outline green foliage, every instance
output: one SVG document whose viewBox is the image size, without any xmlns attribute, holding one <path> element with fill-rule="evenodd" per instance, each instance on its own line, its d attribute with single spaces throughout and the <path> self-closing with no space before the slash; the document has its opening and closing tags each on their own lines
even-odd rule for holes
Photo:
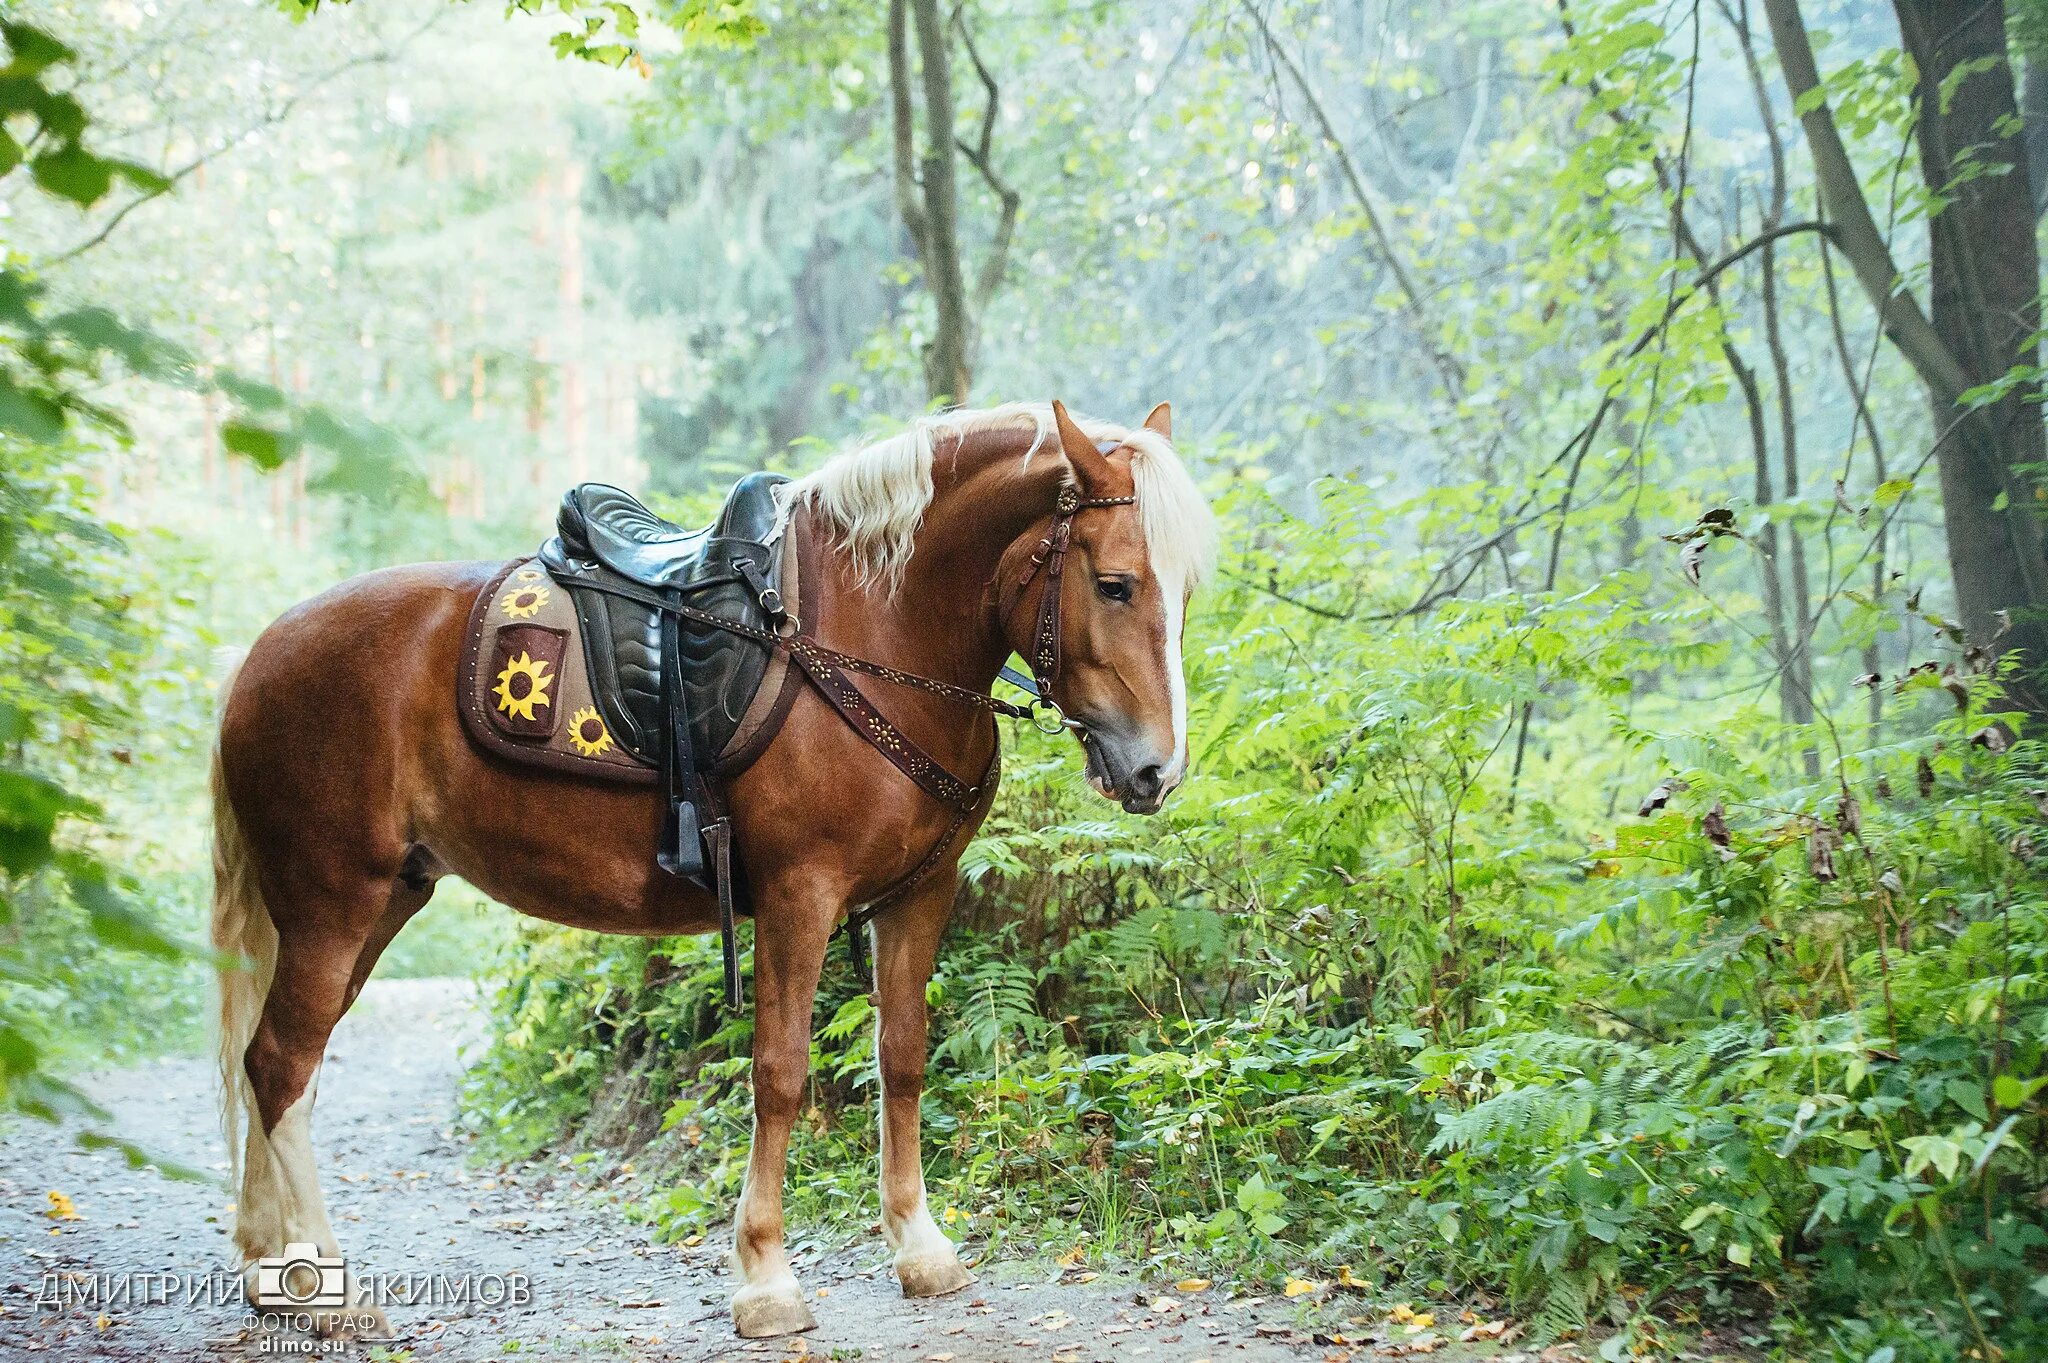
<svg viewBox="0 0 2048 1363">
<path fill-rule="evenodd" d="M 2044 1289 L 2041 752 L 1988 723 L 1993 686 L 1950 622 L 1924 396 L 1813 232 L 1704 275 L 1777 202 L 1789 222 L 1821 216 L 1767 50 L 1751 101 L 1752 7 L 1530 3 L 1054 7 L 982 1 L 949 9 L 959 124 L 1023 198 L 1014 249 L 979 318 L 978 398 L 1053 395 L 1109 416 L 1175 399 L 1187 445 L 1224 493 L 1232 548 L 1189 634 L 1195 775 L 1156 820 L 1126 819 L 1085 790 L 1068 745 L 1020 734 L 933 986 L 932 1198 L 952 1233 L 1162 1267 L 1219 1262 L 1255 1279 L 1343 1265 L 1373 1293 L 1452 1286 L 1506 1295 L 1537 1338 L 1590 1329 L 1610 1358 L 1731 1319 L 1783 1357 L 1869 1362 L 2037 1353 Z M 684 496 L 915 409 L 931 315 L 894 206 L 882 8 L 518 0 L 502 41 L 495 7 L 281 4 L 83 11 L 66 44 L 11 26 L 0 171 L 17 173 L 0 301 L 0 1067 L 10 1105 L 46 1116 L 79 1109 L 61 1074 L 196 1025 L 201 963 L 171 951 L 204 912 L 200 784 L 216 642 L 244 642 L 282 604 L 370 563 L 528 550 L 560 485 L 589 473 Z M 607 941 L 529 928 L 499 961 L 492 1048 L 468 1081 L 469 1120 L 497 1153 L 654 1138 L 649 1220 L 686 1237 L 729 1214 L 748 1137 L 748 1019 L 722 1015 L 711 943 Z M 829 965 L 790 1191 L 797 1214 L 857 1233 L 872 1219 L 874 1016 L 838 958 Z M 1822 87 L 1906 272 L 1937 196 L 1914 183 L 1912 78 L 1880 7 L 1805 7 L 1837 27 Z M 452 887 L 394 945 L 387 972 L 459 968 L 491 919 Z M 266 527 L 234 479 L 257 467 L 326 513 Z M 979 260 L 997 219 L 992 188 L 961 162 L 963 255 Z M 2039 380 L 2025 365 L 1967 395 L 1985 405 Z M 2040 4 L 2011 6 L 2020 48 L 2039 48 Z"/>
<path fill-rule="evenodd" d="M 1241 496 L 1225 583 L 1190 629 L 1195 775 L 1153 821 L 1102 812 L 1060 745 L 1022 740 L 995 814 L 966 862 L 972 887 L 930 990 L 936 1039 L 926 1114 L 934 1198 L 956 1233 L 1179 1265 L 1220 1261 L 1257 1276 L 1347 1265 L 1392 1293 L 1442 1281 L 1505 1292 L 1539 1339 L 1592 1328 L 1647 1340 L 1709 1310 L 1781 1308 L 1789 1343 L 1836 1348 L 1804 1321 L 1866 1321 L 1869 1336 L 1973 1345 L 1978 1327 L 2018 1355 L 2042 1344 L 2032 1309 L 2045 1258 L 2042 1090 L 2048 1089 L 2048 882 L 2032 862 L 2041 749 L 1973 746 L 1992 687 L 1888 749 L 1841 756 L 1829 785 L 1776 786 L 1742 739 L 1647 726 L 1637 679 L 1659 665 L 1627 577 L 1567 595 L 1456 601 L 1425 623 L 1371 620 L 1372 601 L 1411 589 L 1380 537 L 1419 506 L 1379 510 L 1369 488 L 1327 484 L 1314 524 Z M 506 1153 L 540 1148 L 621 1083 L 665 1116 L 651 1218 L 681 1236 L 728 1214 L 746 1138 L 745 1022 L 718 1026 L 715 951 L 697 939 L 646 947 L 538 930 L 506 962 L 495 1045 L 472 1077 L 471 1120 Z M 856 1228 L 872 1216 L 872 1011 L 834 961 L 818 1008 L 813 1115 L 799 1125 L 791 1191 L 801 1214 Z M 1318 617 L 1280 599 L 1346 578 L 1377 583 L 1349 618 Z M 1512 772 L 1520 704 L 1538 695 L 1568 718 Z M 1639 819 L 1607 811 L 1639 800 L 1654 773 L 1669 779 L 1660 806 Z"/>
</svg>

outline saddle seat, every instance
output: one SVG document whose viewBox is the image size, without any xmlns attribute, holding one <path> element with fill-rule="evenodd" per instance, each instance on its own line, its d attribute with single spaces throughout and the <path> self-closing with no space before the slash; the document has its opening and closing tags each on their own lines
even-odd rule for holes
<svg viewBox="0 0 2048 1363">
<path fill-rule="evenodd" d="M 565 497 L 558 516 L 558 539 L 563 555 L 597 563 L 628 581 L 657 590 L 691 590 L 717 576 L 731 573 L 738 558 L 757 552 L 773 539 L 779 511 L 774 493 L 787 479 L 766 472 L 747 475 L 736 483 L 713 524 L 696 530 L 682 528 L 656 515 L 629 494 L 607 484 L 587 483 L 572 489 Z"/>
<path fill-rule="evenodd" d="M 589 482 L 568 490 L 560 507 L 556 536 L 541 547 L 539 558 L 551 577 L 566 588 L 575 607 L 596 705 L 619 744 L 649 765 L 661 768 L 673 736 L 662 684 L 664 616 L 657 603 L 673 600 L 759 630 L 773 630 L 781 623 L 785 538 L 776 534 L 775 490 L 786 478 L 760 471 L 739 480 L 711 525 L 691 531 L 666 521 L 619 488 Z M 693 765 L 706 773 L 727 774 L 755 754 L 734 750 L 739 732 L 769 668 L 772 649 L 736 633 L 671 617 L 679 709 L 687 718 Z"/>
</svg>

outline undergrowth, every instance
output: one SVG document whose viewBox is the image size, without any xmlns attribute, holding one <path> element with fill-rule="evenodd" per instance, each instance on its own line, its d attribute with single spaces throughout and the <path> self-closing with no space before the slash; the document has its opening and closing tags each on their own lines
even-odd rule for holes
<svg viewBox="0 0 2048 1363">
<path fill-rule="evenodd" d="M 1865 1362 L 2048 1355 L 2048 1171 L 2044 1140 L 2048 883 L 2036 858 L 2048 796 L 2042 746 L 1996 718 L 1994 677 L 1920 673 L 1901 686 L 1880 738 L 1860 745 L 1721 705 L 1710 728 L 1685 726 L 1686 649 L 1639 647 L 1637 591 L 1620 576 L 1573 597 L 1504 596 L 1452 604 L 1425 624 L 1366 624 L 1294 611 L 1269 590 L 1340 552 L 1375 554 L 1362 496 L 1338 488 L 1319 527 L 1266 517 L 1190 636 L 1196 775 L 1153 821 L 1108 814 L 1073 777 L 1068 753 L 1030 738 L 1009 756 L 1004 797 L 965 865 L 969 883 L 931 990 L 934 1044 L 924 1112 L 931 1201 L 950 1234 L 1077 1260 L 1134 1260 L 1161 1272 L 1215 1265 L 1251 1278 L 1318 1273 L 1393 1292 L 1484 1291 L 1504 1296 L 1538 1341 L 1592 1332 L 1616 1358 L 1728 1323 L 1777 1357 Z M 475 1129 L 502 1156 L 530 1153 L 576 1129 L 608 1136 L 635 1110 L 654 1190 L 638 1209 L 670 1237 L 696 1234 L 729 1215 L 746 1158 L 749 1022 L 718 1009 L 716 944 L 686 938 L 646 944 L 536 928 L 510 948 L 495 997 L 496 1038 L 466 1094 Z M 876 1216 L 873 1014 L 835 953 L 818 1002 L 811 1106 L 793 1142 L 788 1196 L 797 1223 L 861 1236 Z M 1555 719 L 1517 756 L 1522 707 L 1534 701 Z M 1811 747 L 1820 778 L 1787 778 Z"/>
</svg>

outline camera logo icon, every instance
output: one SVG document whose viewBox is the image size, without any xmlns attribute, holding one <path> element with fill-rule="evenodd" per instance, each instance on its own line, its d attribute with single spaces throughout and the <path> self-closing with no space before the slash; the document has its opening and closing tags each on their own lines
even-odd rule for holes
<svg viewBox="0 0 2048 1363">
<path fill-rule="evenodd" d="M 346 1276 L 341 1255 L 321 1256 L 317 1245 L 309 1242 L 291 1242 L 277 1255 L 258 1258 L 255 1265 L 255 1305 L 262 1308 L 295 1310 L 344 1307 L 346 1303 Z"/>
</svg>

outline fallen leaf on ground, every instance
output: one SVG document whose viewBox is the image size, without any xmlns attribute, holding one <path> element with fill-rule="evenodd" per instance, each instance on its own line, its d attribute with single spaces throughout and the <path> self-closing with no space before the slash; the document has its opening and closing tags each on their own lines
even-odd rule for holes
<svg viewBox="0 0 2048 1363">
<path fill-rule="evenodd" d="M 1185 1293 L 1196 1293 L 1204 1291 L 1212 1286 L 1212 1280 L 1205 1278 L 1191 1277 L 1180 1280 L 1175 1284 L 1176 1290 Z"/>
<path fill-rule="evenodd" d="M 1289 1298 L 1294 1298 L 1318 1291 L 1323 1284 L 1311 1280 L 1300 1278 L 1288 1278 L 1284 1286 L 1284 1295 Z"/>
</svg>

